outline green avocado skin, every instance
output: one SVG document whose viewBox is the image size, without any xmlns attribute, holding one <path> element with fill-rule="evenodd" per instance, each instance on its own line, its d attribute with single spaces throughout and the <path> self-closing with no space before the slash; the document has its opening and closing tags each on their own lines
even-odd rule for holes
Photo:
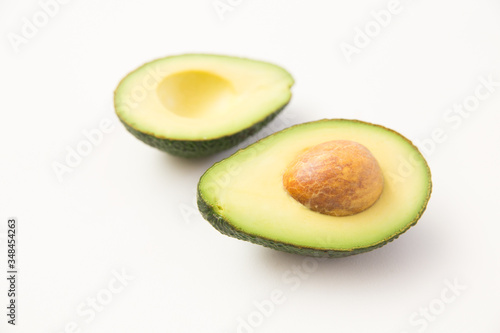
<svg viewBox="0 0 500 333">
<path fill-rule="evenodd" d="M 238 144 L 250 136 L 256 133 L 272 120 L 286 107 L 287 103 L 274 112 L 269 115 L 262 120 L 243 130 L 234 134 L 218 138 L 207 140 L 175 140 L 163 138 L 159 138 L 151 134 L 145 133 L 135 129 L 121 119 L 120 120 L 127 130 L 137 138 L 147 144 L 160 150 L 176 156 L 187 158 L 198 158 L 207 156 L 230 148 Z"/>
<path fill-rule="evenodd" d="M 306 256 L 328 258 L 339 258 L 371 251 L 381 247 L 396 239 L 410 228 L 415 225 L 425 210 L 426 206 L 421 210 L 412 223 L 408 225 L 406 229 L 388 239 L 369 247 L 359 248 L 348 250 L 327 250 L 303 247 L 298 246 L 257 236 L 244 233 L 233 226 L 222 216 L 216 213 L 213 208 L 202 197 L 199 190 L 197 192 L 197 200 L 198 208 L 202 216 L 216 229 L 221 233 L 228 236 L 260 245 L 280 251 Z M 431 191 L 429 188 L 429 196 Z"/>
</svg>

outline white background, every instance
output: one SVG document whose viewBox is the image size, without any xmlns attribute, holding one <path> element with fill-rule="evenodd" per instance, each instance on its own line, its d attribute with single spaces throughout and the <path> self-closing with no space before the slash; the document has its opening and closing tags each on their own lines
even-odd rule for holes
<svg viewBox="0 0 500 333">
<path fill-rule="evenodd" d="M 432 332 L 500 333 L 500 176 L 500 87 L 497 83 L 474 110 L 460 117 L 448 109 L 465 101 L 473 103 L 482 78 L 500 82 L 500 2 L 491 0 L 402 0 L 390 23 L 378 30 L 371 12 L 387 8 L 389 1 L 306 1 L 272 0 L 232 1 L 232 10 L 219 15 L 212 0 L 186 1 L 68 1 L 45 23 L 39 1 L 1 1 L 0 6 L 0 111 L 1 156 L 0 171 L 0 270 L 6 272 L 6 218 L 16 216 L 19 220 L 19 271 L 18 326 L 6 325 L 7 283 L 0 272 L 1 332 L 289 332 L 395 333 Z M 394 242 L 378 250 L 353 257 L 316 262 L 225 237 L 201 218 L 193 201 L 198 178 L 213 163 L 231 154 L 236 148 L 201 160 L 185 160 L 167 155 L 136 140 L 117 120 L 112 105 L 113 90 L 124 75 L 145 62 L 164 56 L 193 52 L 227 54 L 269 61 L 285 67 L 296 79 L 291 103 L 277 120 L 245 144 L 292 124 L 324 118 L 360 119 L 396 129 L 423 148 L 433 174 L 434 191 L 426 212 L 417 225 Z M 75 149 L 86 138 L 81 132 L 97 129 L 104 118 L 115 125 L 80 163 L 59 181 L 52 165 L 65 162 L 68 147 Z M 373 36 L 348 59 L 340 49 L 344 42 L 354 46 L 356 35 L 368 25 Z M 36 16 L 38 29 L 16 47 L 11 41 Z M 96 297 L 107 304 L 92 311 L 88 301 Z M 280 304 L 269 306 L 271 292 L 282 293 Z M 134 278 L 120 284 L 113 276 L 123 273 Z M 303 264 L 310 270 L 305 273 L 294 273 Z M 430 307 L 428 320 L 418 313 Z M 458 284 L 462 289 L 451 291 L 447 284 Z M 437 142 L 431 143 L 433 133 L 441 133 Z M 117 288 L 122 291 L 110 294 L 109 284 Z"/>
</svg>

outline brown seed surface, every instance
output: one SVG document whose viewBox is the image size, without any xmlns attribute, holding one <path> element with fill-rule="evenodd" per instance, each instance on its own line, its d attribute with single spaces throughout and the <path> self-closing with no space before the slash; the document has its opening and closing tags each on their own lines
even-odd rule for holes
<svg viewBox="0 0 500 333">
<path fill-rule="evenodd" d="M 299 154 L 288 166 L 283 176 L 283 184 L 287 192 L 296 200 L 313 211 L 334 216 L 348 216 L 364 211 L 375 203 L 382 193 L 384 181 L 382 172 L 377 161 L 367 148 L 356 142 L 345 140 L 335 140 L 316 145 Z"/>
</svg>

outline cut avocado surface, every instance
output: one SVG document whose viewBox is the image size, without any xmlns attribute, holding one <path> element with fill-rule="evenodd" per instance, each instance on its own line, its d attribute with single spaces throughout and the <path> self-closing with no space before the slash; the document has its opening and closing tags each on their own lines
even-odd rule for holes
<svg viewBox="0 0 500 333">
<path fill-rule="evenodd" d="M 431 174 L 425 159 L 410 141 L 398 133 L 381 126 L 355 120 L 333 119 L 300 124 L 271 135 L 239 151 L 208 169 L 198 183 L 198 206 L 204 218 L 223 234 L 283 251 L 305 255 L 339 257 L 370 251 L 392 241 L 416 223 L 426 208 L 431 192 Z M 314 211 L 291 196 L 284 185 L 284 174 L 291 169 L 290 164 L 304 153 L 326 142 L 354 142 L 367 149 L 378 163 L 383 176 L 383 189 L 374 203 L 370 200 L 370 206 L 362 211 L 348 216 L 333 216 Z"/>
<path fill-rule="evenodd" d="M 147 144 L 172 154 L 185 157 L 201 157 L 232 147 L 256 132 L 275 117 L 284 108 L 291 98 L 290 89 L 294 82 L 292 76 L 281 67 L 265 62 L 228 56 L 201 54 L 189 54 L 167 57 L 150 62 L 133 71 L 122 80 L 115 91 L 114 103 L 117 115 L 128 131 Z"/>
</svg>

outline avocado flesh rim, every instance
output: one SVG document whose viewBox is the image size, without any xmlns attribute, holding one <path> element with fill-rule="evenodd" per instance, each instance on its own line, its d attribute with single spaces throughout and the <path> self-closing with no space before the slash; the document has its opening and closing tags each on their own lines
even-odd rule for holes
<svg viewBox="0 0 500 333">
<path fill-rule="evenodd" d="M 151 146 L 176 156 L 187 158 L 197 158 L 210 155 L 230 148 L 238 144 L 259 131 L 263 127 L 270 122 L 283 110 L 286 105 L 284 106 L 257 123 L 248 128 L 234 134 L 210 140 L 174 140 L 162 138 L 135 129 L 126 123 L 121 121 L 127 130 L 137 138 L 142 141 Z"/>
<path fill-rule="evenodd" d="M 115 92 L 115 110 L 120 120 L 134 136 L 155 147 L 176 155 L 188 157 L 204 156 L 233 146 L 256 132 L 277 115 L 287 104 L 291 97 L 290 88 L 294 82 L 290 74 L 282 68 L 269 63 L 241 58 L 215 55 L 190 54 L 163 58 L 147 63 L 129 74 L 119 84 Z"/>
<path fill-rule="evenodd" d="M 203 175 L 198 186 L 198 203 L 201 213 L 216 229 L 228 235 L 287 252 L 320 256 L 344 256 L 368 251 L 379 247 L 396 238 L 416 223 L 424 211 L 431 193 L 431 175 L 425 159 L 411 142 L 399 134 L 380 126 L 358 121 L 338 119 L 319 121 L 295 126 L 270 136 L 216 164 Z M 384 173 L 385 188 L 380 199 L 369 209 L 356 215 L 344 217 L 334 217 L 312 212 L 287 195 L 281 184 L 281 176 L 288 160 L 303 149 L 319 143 L 340 138 L 355 141 L 366 146 L 379 162 Z M 410 175 L 399 171 L 406 161 L 412 164 Z"/>
</svg>

